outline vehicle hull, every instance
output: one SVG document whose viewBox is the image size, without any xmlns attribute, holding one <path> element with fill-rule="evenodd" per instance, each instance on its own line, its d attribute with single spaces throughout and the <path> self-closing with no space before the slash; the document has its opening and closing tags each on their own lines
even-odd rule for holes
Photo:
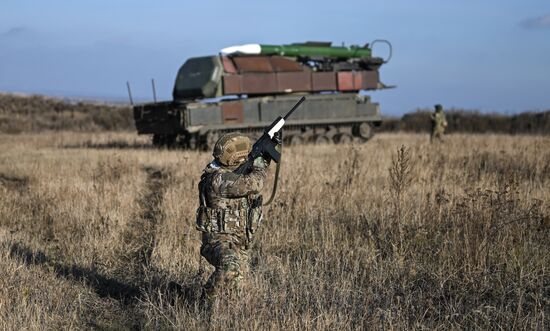
<svg viewBox="0 0 550 331">
<path fill-rule="evenodd" d="M 138 105 L 134 107 L 134 117 L 138 134 L 155 134 L 157 144 L 170 146 L 178 144 L 188 148 L 209 149 L 221 133 L 239 130 L 255 138 L 262 130 L 280 115 L 284 115 L 303 94 L 286 94 L 288 95 L 232 99 L 209 103 L 203 102 L 180 103 L 176 102 L 166 102 Z M 372 136 L 372 126 L 380 125 L 381 119 L 378 104 L 371 102 L 370 96 L 353 93 L 306 94 L 307 100 L 285 125 L 285 140 L 292 143 L 346 142 L 351 140 L 366 141 Z"/>
</svg>

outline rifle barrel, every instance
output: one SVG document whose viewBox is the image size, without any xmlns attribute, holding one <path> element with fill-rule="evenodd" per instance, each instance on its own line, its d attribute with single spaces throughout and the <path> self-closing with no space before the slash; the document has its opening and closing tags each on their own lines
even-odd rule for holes
<svg viewBox="0 0 550 331">
<path fill-rule="evenodd" d="M 303 95 L 301 98 L 293 107 L 283 118 L 286 121 L 289 116 L 298 108 L 305 99 L 305 98 Z"/>
</svg>

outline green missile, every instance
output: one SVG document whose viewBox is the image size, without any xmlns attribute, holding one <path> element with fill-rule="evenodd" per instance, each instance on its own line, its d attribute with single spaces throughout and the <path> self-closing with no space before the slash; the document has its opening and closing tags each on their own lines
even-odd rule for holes
<svg viewBox="0 0 550 331">
<path fill-rule="evenodd" d="M 267 55 L 277 55 L 293 57 L 314 57 L 337 58 L 368 58 L 372 56 L 371 48 L 365 47 L 354 46 L 346 47 L 314 46 L 305 44 L 289 45 L 273 45 L 251 44 L 228 47 L 221 50 L 221 54 L 228 54 Z"/>
</svg>

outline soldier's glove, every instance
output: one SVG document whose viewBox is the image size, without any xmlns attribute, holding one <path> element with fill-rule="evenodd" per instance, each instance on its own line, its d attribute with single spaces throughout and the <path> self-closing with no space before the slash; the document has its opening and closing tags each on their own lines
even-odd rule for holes
<svg viewBox="0 0 550 331">
<path fill-rule="evenodd" d="M 254 160 L 253 165 L 253 167 L 256 168 L 265 169 L 269 166 L 270 160 L 266 160 L 265 157 L 258 157 Z"/>
<path fill-rule="evenodd" d="M 273 135 L 272 141 L 278 145 L 282 145 L 283 140 L 282 139 L 282 132 L 281 130 L 277 132 Z"/>
</svg>

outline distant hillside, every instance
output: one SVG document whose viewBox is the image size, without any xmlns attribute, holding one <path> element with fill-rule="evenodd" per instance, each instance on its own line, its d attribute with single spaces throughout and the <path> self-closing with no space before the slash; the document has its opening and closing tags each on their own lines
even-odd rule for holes
<svg viewBox="0 0 550 331">
<path fill-rule="evenodd" d="M 37 132 L 51 130 L 96 131 L 111 131 L 134 130 L 131 107 L 127 106 L 65 100 L 40 96 L 27 96 L 11 94 L 0 94 L 0 133 L 10 133 Z"/>
</svg>

